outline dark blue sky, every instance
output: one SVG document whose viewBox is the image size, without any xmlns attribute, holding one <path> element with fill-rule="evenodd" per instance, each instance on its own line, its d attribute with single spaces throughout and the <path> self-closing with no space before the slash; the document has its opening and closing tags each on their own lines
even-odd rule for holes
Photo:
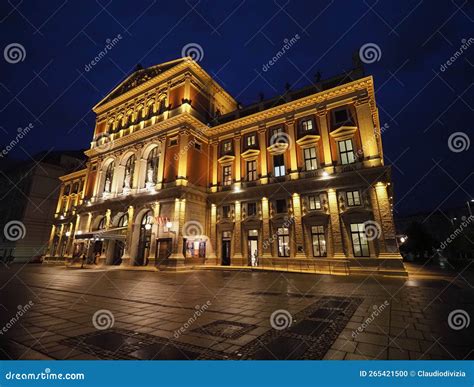
<svg viewBox="0 0 474 387">
<path fill-rule="evenodd" d="M 286 81 L 296 87 L 308 84 L 319 69 L 324 79 L 351 67 L 353 53 L 366 43 L 374 43 L 381 48 L 380 60 L 365 66 L 366 73 L 374 76 L 381 123 L 388 126 L 383 135 L 386 162 L 392 164 L 395 189 L 395 213 L 401 214 L 461 204 L 474 196 L 472 145 L 468 150 L 453 153 L 448 146 L 449 135 L 461 131 L 466 139 L 472 138 L 474 98 L 474 43 L 443 71 L 439 69 L 461 48 L 462 39 L 473 38 L 473 4 L 466 1 L 283 1 L 139 1 L 28 1 L 10 0 L 0 5 L 0 131 L 3 143 L 8 143 L 16 136 L 17 128 L 33 123 L 34 127 L 9 156 L 25 159 L 38 151 L 88 148 L 92 135 L 95 117 L 90 109 L 131 71 L 137 63 L 148 66 L 180 57 L 182 48 L 189 43 L 199 43 L 204 54 L 200 64 L 244 105 L 254 102 L 261 91 L 268 97 L 283 92 Z M 282 58 L 265 73 L 261 67 L 281 49 L 285 39 L 296 35 L 301 37 Z M 3 49 L 11 43 L 21 43 L 26 53 L 24 60 L 14 64 L 6 62 Z M 119 35 L 123 38 L 99 63 L 86 73 L 85 66 L 105 48 L 106 41 Z"/>
</svg>

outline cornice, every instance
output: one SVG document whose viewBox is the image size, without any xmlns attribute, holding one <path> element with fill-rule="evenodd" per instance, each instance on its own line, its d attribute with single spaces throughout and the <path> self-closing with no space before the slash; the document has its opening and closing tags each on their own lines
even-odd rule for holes
<svg viewBox="0 0 474 387">
<path fill-rule="evenodd" d="M 273 108 L 255 113 L 246 117 L 236 119 L 227 123 L 215 126 L 208 130 L 208 135 L 215 136 L 234 129 L 257 124 L 264 120 L 268 120 L 281 115 L 285 117 L 294 114 L 295 110 L 305 108 L 312 107 L 325 106 L 329 100 L 348 94 L 363 90 L 367 91 L 370 104 L 373 114 L 375 114 L 375 109 L 373 82 L 373 77 L 370 76 L 324 91 L 310 95 L 310 96 L 286 103 Z M 357 99 L 357 97 L 350 97 L 353 99 Z"/>
</svg>

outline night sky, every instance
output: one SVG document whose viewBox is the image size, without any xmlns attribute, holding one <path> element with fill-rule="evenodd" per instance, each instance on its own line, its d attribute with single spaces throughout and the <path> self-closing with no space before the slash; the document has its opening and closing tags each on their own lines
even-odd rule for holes
<svg viewBox="0 0 474 387">
<path fill-rule="evenodd" d="M 8 0 L 0 4 L 0 123 L 1 143 L 8 144 L 16 135 L 18 128 L 33 124 L 33 128 L 8 156 L 14 158 L 28 159 L 39 151 L 84 149 L 90 147 L 95 117 L 91 108 L 132 71 L 139 62 L 145 67 L 181 57 L 182 48 L 191 42 L 202 46 L 203 54 L 199 64 L 244 105 L 257 101 L 260 91 L 268 98 L 283 92 L 287 82 L 295 88 L 309 84 L 318 70 L 325 79 L 351 68 L 353 55 L 365 43 L 374 43 L 382 50 L 379 60 L 365 66 L 365 73 L 374 75 L 381 125 L 386 125 L 383 136 L 385 161 L 393 166 L 396 215 L 461 205 L 474 196 L 472 144 L 469 149 L 457 153 L 450 150 L 447 139 L 455 132 L 464 132 L 464 149 L 473 137 L 474 80 L 474 43 L 442 71 L 441 67 L 460 49 L 464 39 L 473 38 L 473 2 L 459 1 L 262 1 L 237 0 L 221 1 L 28 1 Z M 22 61 L 9 64 L 5 58 L 4 48 L 13 43 L 22 44 L 26 54 Z M 267 71 L 261 69 L 282 47 L 285 40 L 296 36 L 300 37 L 290 50 Z M 104 49 L 107 39 L 122 37 L 100 62 L 87 71 L 85 67 Z"/>
</svg>

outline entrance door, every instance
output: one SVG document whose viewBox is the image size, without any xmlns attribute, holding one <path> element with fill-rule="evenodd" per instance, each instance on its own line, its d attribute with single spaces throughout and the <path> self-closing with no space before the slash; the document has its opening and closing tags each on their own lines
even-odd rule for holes
<svg viewBox="0 0 474 387">
<path fill-rule="evenodd" d="M 230 261 L 231 247 L 231 232 L 227 231 L 224 231 L 222 235 L 222 251 L 221 249 L 222 259 L 221 264 L 224 266 L 230 266 L 231 260 Z"/>
<path fill-rule="evenodd" d="M 171 255 L 172 251 L 172 239 L 170 238 L 162 238 L 157 240 L 157 244 L 156 249 L 157 249 L 156 254 L 157 259 L 156 264 L 158 265 L 164 261 Z"/>
<path fill-rule="evenodd" d="M 249 258 L 248 262 L 249 266 L 258 266 L 258 230 L 249 230 L 248 233 L 248 258 Z"/>
<path fill-rule="evenodd" d="M 124 252 L 125 245 L 123 241 L 119 240 L 116 240 L 115 242 L 113 260 L 112 265 L 120 265 L 122 261 L 122 257 Z"/>
</svg>

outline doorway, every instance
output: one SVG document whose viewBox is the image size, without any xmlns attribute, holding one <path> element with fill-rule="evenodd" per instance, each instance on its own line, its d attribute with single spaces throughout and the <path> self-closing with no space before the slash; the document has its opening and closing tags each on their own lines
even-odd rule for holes
<svg viewBox="0 0 474 387">
<path fill-rule="evenodd" d="M 172 239 L 170 238 L 161 238 L 157 240 L 156 253 L 157 260 L 156 261 L 156 265 L 159 265 L 163 263 L 172 254 Z"/>
<path fill-rule="evenodd" d="M 114 251 L 112 263 L 114 265 L 120 265 L 122 262 L 122 257 L 124 253 L 125 245 L 125 243 L 124 242 L 120 240 L 116 240 L 115 243 L 114 247 Z"/>
<path fill-rule="evenodd" d="M 258 230 L 249 230 L 248 233 L 248 265 L 253 267 L 258 266 Z"/>
<path fill-rule="evenodd" d="M 152 211 L 147 211 L 143 216 L 140 226 L 140 230 L 138 248 L 137 256 L 135 262 L 136 265 L 148 265 L 148 259 L 150 252 L 151 236 L 151 232 L 153 220 Z"/>
<path fill-rule="evenodd" d="M 231 251 L 231 232 L 227 231 L 224 231 L 222 235 L 222 259 L 221 264 L 224 266 L 230 266 L 231 261 L 230 257 Z"/>
</svg>

